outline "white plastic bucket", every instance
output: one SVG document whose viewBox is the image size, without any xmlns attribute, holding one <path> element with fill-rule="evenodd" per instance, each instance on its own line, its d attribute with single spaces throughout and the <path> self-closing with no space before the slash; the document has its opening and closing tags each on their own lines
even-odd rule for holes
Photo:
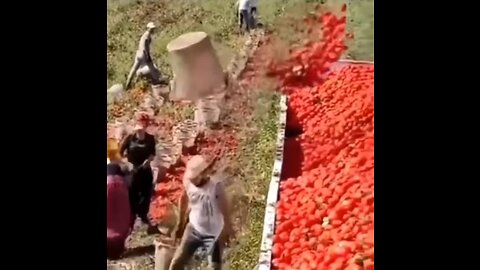
<svg viewBox="0 0 480 270">
<path fill-rule="evenodd" d="M 155 250 L 155 270 L 168 270 L 169 268 L 175 252 L 174 240 L 164 239 L 156 239 L 154 240 Z"/>
<path fill-rule="evenodd" d="M 122 84 L 115 84 L 107 90 L 107 104 L 112 104 L 112 103 L 120 101 L 124 96 L 125 90 L 124 92 L 124 88 Z"/>
</svg>

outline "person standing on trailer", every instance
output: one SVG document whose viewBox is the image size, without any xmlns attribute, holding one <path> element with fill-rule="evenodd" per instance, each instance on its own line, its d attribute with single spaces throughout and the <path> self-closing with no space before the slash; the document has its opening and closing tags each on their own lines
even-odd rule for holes
<svg viewBox="0 0 480 270">
<path fill-rule="evenodd" d="M 138 76 L 149 76 L 152 84 L 157 85 L 161 82 L 160 78 L 161 76 L 160 72 L 154 63 L 151 55 L 150 48 L 152 39 L 152 35 L 155 33 L 156 25 L 152 22 L 147 23 L 147 30 L 141 37 L 139 43 L 138 49 L 136 53 L 134 63 L 127 78 L 126 87 L 124 88 L 128 89 L 133 79 L 134 73 Z"/>
<path fill-rule="evenodd" d="M 184 189 L 184 193 L 180 201 L 180 224 L 187 218 L 185 216 L 188 212 L 188 222 L 183 231 L 181 242 L 174 255 L 169 270 L 183 270 L 199 247 L 205 247 L 209 256 L 209 262 L 211 267 L 216 270 L 220 270 L 222 259 L 221 234 L 227 240 L 233 236 L 232 224 L 224 187 L 223 182 L 210 179 L 216 159 L 209 161 L 203 156 L 198 155 L 191 158 L 187 163 L 185 174 L 183 179 Z M 177 231 L 177 236 L 181 233 L 183 228 L 180 226 Z"/>
<path fill-rule="evenodd" d="M 150 163 L 155 156 L 156 143 L 153 135 L 147 133 L 146 131 L 150 118 L 146 115 L 140 115 L 134 128 L 135 132 L 126 137 L 120 148 L 120 152 L 122 155 L 126 155 L 128 161 L 133 165 L 132 180 L 130 191 L 130 200 L 133 213 L 141 219 L 143 223 L 150 225 L 148 217 L 149 208 L 153 191 L 153 174 Z"/>
</svg>

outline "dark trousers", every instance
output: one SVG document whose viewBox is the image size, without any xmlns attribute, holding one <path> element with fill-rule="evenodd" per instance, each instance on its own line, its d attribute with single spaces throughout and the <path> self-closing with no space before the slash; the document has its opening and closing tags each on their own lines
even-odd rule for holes
<svg viewBox="0 0 480 270">
<path fill-rule="evenodd" d="M 137 216 L 141 218 L 143 222 L 149 224 L 148 219 L 148 215 L 151 198 L 153 191 L 153 176 L 151 168 L 138 167 L 140 168 L 135 169 L 132 176 L 132 183 L 130 189 L 130 198 L 131 208 L 133 212 L 134 216 Z"/>
<path fill-rule="evenodd" d="M 120 258 L 123 253 L 125 249 L 125 237 L 119 237 L 121 236 L 112 238 L 111 239 L 107 238 L 107 259 L 112 260 L 116 260 Z"/>
<path fill-rule="evenodd" d="M 220 244 L 218 240 L 211 236 L 206 236 L 202 235 L 191 226 L 191 224 L 187 224 L 180 244 L 175 253 L 170 266 L 170 270 L 183 270 L 185 266 L 187 266 L 190 260 L 194 254 L 196 250 L 202 246 L 206 248 L 210 258 L 210 263 L 211 267 L 215 270 L 221 270 L 221 249 Z"/>
<path fill-rule="evenodd" d="M 139 61 L 139 59 L 135 58 L 135 60 L 134 65 L 133 65 L 127 78 L 126 87 L 127 90 L 129 88 L 138 69 L 147 66 L 149 70 L 149 72 L 146 76 L 150 83 L 154 85 L 158 85 L 162 81 L 160 77 L 161 77 L 160 71 L 157 69 L 151 59 Z"/>
<path fill-rule="evenodd" d="M 257 22 L 256 23 L 257 15 L 257 9 L 256 7 L 252 7 L 250 11 L 250 19 L 251 25 L 250 23 L 251 28 L 256 28 Z"/>
<path fill-rule="evenodd" d="M 249 31 L 251 27 L 250 25 L 251 23 L 250 12 L 247 10 L 240 10 L 239 15 L 239 26 L 241 30 L 243 26 L 244 23 L 247 31 Z"/>
</svg>

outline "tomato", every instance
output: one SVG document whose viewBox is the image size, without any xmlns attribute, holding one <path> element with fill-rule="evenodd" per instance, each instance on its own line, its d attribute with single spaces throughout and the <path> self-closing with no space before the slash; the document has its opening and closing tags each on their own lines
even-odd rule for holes
<svg viewBox="0 0 480 270">
<path fill-rule="evenodd" d="M 356 270 L 363 269 L 360 263 L 366 260 L 365 269 L 373 269 L 374 245 L 373 215 L 374 205 L 373 181 L 374 153 L 374 105 L 373 101 L 374 73 L 373 65 L 359 64 L 347 64 L 342 68 L 334 70 L 333 66 L 347 48 L 344 43 L 347 38 L 345 10 L 345 4 L 342 8 L 342 17 L 331 13 L 320 14 L 315 20 L 308 19 L 306 23 L 312 34 L 317 33 L 323 38 L 319 41 L 308 40 L 303 43 L 305 47 L 290 52 L 290 59 L 281 63 L 270 62 L 268 75 L 278 78 L 282 92 L 288 95 L 287 130 L 303 132 L 300 136 L 285 139 L 284 158 L 274 240 L 273 259 L 278 270 L 293 269 L 339 269 Z M 315 29 L 316 21 L 323 24 L 323 28 Z"/>
<path fill-rule="evenodd" d="M 364 268 L 357 264 L 351 264 L 347 266 L 344 270 L 363 270 Z"/>
<path fill-rule="evenodd" d="M 363 262 L 364 268 L 364 270 L 374 270 L 374 262 L 371 260 L 368 259 Z"/>
</svg>

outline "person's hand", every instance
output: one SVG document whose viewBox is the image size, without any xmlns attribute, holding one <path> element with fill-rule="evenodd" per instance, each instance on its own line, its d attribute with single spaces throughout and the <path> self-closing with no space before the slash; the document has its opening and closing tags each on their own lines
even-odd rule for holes
<svg viewBox="0 0 480 270">
<path fill-rule="evenodd" d="M 176 229 L 173 235 L 175 240 L 177 240 L 181 241 L 181 240 L 183 236 L 184 231 L 185 227 L 184 229 L 185 226 L 181 226 L 184 224 L 179 223 L 181 224 L 178 224 Z"/>
<path fill-rule="evenodd" d="M 157 179 L 156 179 L 159 183 L 162 179 L 163 180 L 167 173 L 167 170 L 165 166 L 160 165 L 158 166 L 157 167 L 158 170 L 157 175 Z"/>
<path fill-rule="evenodd" d="M 152 160 L 152 158 L 150 158 L 146 159 L 142 164 L 142 167 L 147 168 L 151 167 L 150 166 L 150 164 Z"/>
<path fill-rule="evenodd" d="M 218 161 L 219 157 L 220 156 L 216 155 L 214 156 L 208 156 L 207 155 L 206 160 L 209 165 L 208 166 L 205 170 L 206 171 L 211 171 L 214 167 L 215 166 L 217 161 Z"/>
<path fill-rule="evenodd" d="M 224 242 L 228 245 L 235 237 L 233 229 L 231 226 L 226 226 L 224 229 L 223 234 Z"/>
<path fill-rule="evenodd" d="M 183 234 L 181 230 L 179 229 L 178 228 L 175 232 L 174 236 L 175 238 L 175 240 L 181 241 L 181 239 L 183 236 Z"/>
<path fill-rule="evenodd" d="M 165 177 L 167 173 L 167 169 L 164 166 L 155 164 L 151 164 L 151 166 L 153 173 L 154 177 L 153 182 L 154 185 L 161 182 Z"/>
</svg>

